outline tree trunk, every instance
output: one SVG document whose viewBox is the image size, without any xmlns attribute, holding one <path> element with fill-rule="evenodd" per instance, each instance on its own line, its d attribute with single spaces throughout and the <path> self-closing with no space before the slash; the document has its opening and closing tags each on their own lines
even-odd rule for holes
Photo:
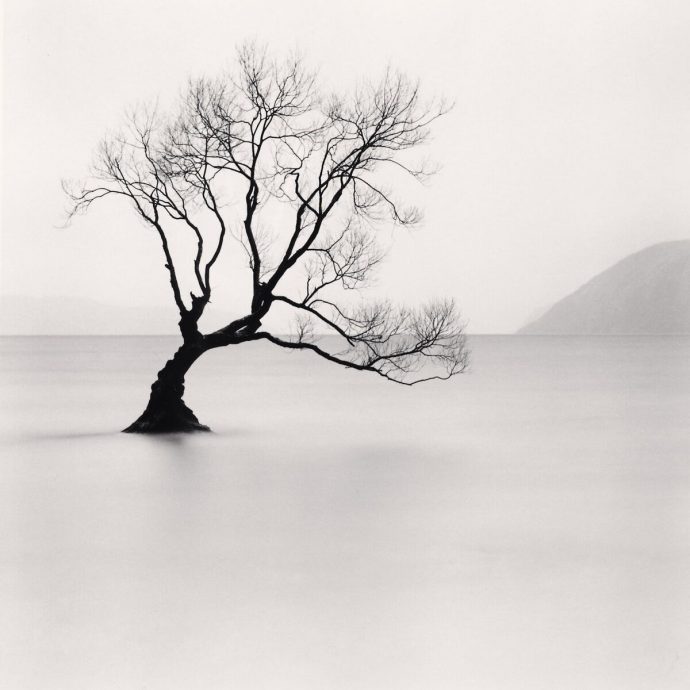
<svg viewBox="0 0 690 690">
<path fill-rule="evenodd" d="M 202 424 L 183 401 L 185 375 L 194 362 L 203 354 L 205 348 L 198 344 L 186 344 L 181 346 L 174 355 L 159 372 L 156 380 L 151 387 L 151 393 L 147 407 L 140 417 L 123 431 L 129 433 L 156 433 L 177 432 L 210 431 L 209 427 Z"/>
</svg>

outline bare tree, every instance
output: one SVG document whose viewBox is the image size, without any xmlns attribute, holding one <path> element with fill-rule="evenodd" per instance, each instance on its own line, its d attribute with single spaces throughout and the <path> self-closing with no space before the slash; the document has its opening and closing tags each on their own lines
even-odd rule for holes
<svg viewBox="0 0 690 690">
<path fill-rule="evenodd" d="M 159 372 L 144 412 L 125 432 L 156 432 L 206 429 L 183 401 L 185 375 L 194 362 L 209 349 L 263 339 L 283 348 L 305 350 L 350 369 L 370 371 L 392 381 L 408 385 L 431 379 L 445 379 L 464 370 L 468 362 L 465 341 L 452 301 L 435 302 L 420 308 L 397 307 L 389 302 L 359 303 L 345 298 L 345 292 L 362 287 L 382 258 L 373 233 L 374 225 L 386 219 L 400 225 L 412 225 L 421 219 L 418 209 L 402 207 L 381 181 L 401 172 L 421 180 L 432 172 L 427 166 L 411 164 L 408 153 L 427 140 L 431 123 L 446 111 L 442 103 L 422 103 L 417 84 L 389 70 L 379 83 L 364 85 L 350 97 L 316 97 L 315 79 L 298 57 L 275 61 L 252 45 L 239 50 L 237 74 L 218 79 L 200 79 L 189 82 L 175 115 L 164 118 L 154 111 L 140 111 L 130 116 L 125 131 L 102 142 L 89 180 L 77 187 L 65 186 L 71 200 L 70 215 L 87 210 L 95 201 L 112 196 L 123 197 L 158 234 L 172 291 L 180 316 L 181 346 Z M 218 330 L 203 334 L 198 323 L 212 296 L 212 271 L 229 237 L 236 238 L 247 255 L 251 278 L 251 303 L 245 313 Z M 262 328 L 262 321 L 276 303 L 296 313 L 296 334 L 285 339 Z M 271 200 L 281 201 L 290 213 L 284 230 L 271 237 L 259 223 L 259 211 Z M 195 248 L 186 267 L 175 265 L 171 236 L 176 226 L 191 234 Z M 239 194 L 243 209 L 241 222 L 232 222 L 225 211 L 227 196 Z M 335 350 L 321 345 L 318 331 L 338 336 Z M 190 293 L 182 288 L 184 270 L 193 275 Z"/>
</svg>

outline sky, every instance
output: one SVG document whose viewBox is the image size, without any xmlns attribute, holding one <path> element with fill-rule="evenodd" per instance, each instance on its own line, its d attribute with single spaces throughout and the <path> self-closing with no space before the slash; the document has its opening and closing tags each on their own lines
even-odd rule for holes
<svg viewBox="0 0 690 690">
<path fill-rule="evenodd" d="M 445 95 L 456 107 L 436 124 L 428 151 L 441 170 L 417 195 L 426 217 L 421 229 L 397 230 L 374 290 L 409 304 L 444 295 L 455 298 L 471 333 L 508 333 L 624 256 L 657 242 L 690 237 L 690 4 L 683 0 L 496 0 L 464 2 L 237 2 L 214 0 L 181 1 L 5 0 L 3 23 L 3 178 L 0 295 L 49 303 L 53 318 L 75 320 L 74 299 L 86 298 L 118 308 L 119 319 L 131 309 L 169 310 L 173 333 L 175 314 L 157 239 L 124 204 L 107 202 L 64 227 L 66 202 L 59 181 L 84 176 L 100 137 L 118 126 L 127 107 L 150 100 L 171 101 L 190 76 L 214 75 L 231 65 L 237 45 L 252 39 L 279 54 L 298 48 L 329 88 L 348 88 L 359 78 L 375 76 L 391 65 L 420 80 L 425 93 Z M 246 307 L 232 255 L 242 249 L 228 243 L 228 257 L 217 265 L 221 296 L 218 319 L 240 315 Z M 41 319 L 28 319 L 30 332 L 42 333 Z M 147 323 L 138 319 L 132 332 L 145 332 Z"/>
</svg>

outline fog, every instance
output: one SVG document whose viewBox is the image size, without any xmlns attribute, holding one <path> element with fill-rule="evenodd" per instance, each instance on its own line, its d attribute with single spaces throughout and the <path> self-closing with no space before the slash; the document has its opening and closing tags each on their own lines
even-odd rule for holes
<svg viewBox="0 0 690 690">
<path fill-rule="evenodd" d="M 63 230 L 65 202 L 58 182 L 83 176 L 100 137 L 117 127 L 126 108 L 157 97 L 162 107 L 171 102 L 189 76 L 215 73 L 231 64 L 237 44 L 253 39 L 278 52 L 299 48 L 327 88 L 346 89 L 392 65 L 418 78 L 428 94 L 444 94 L 456 104 L 451 113 L 438 122 L 427 154 L 442 165 L 439 174 L 417 193 L 427 215 L 423 230 L 398 232 L 377 288 L 411 303 L 432 296 L 456 297 L 473 332 L 512 332 L 532 316 L 627 254 L 658 241 L 687 237 L 690 217 L 690 93 L 688 86 L 690 9 L 683 1 L 509 2 L 351 3 L 345 7 L 326 3 L 124 2 L 109 4 L 73 1 L 57 3 L 7 0 L 4 18 L 4 190 L 2 247 L 2 293 L 6 295 L 84 297 L 115 306 L 161 306 L 171 300 L 157 240 L 125 205 L 108 202 Z M 229 310 L 242 311 L 241 288 L 247 276 L 237 272 L 241 248 L 230 245 L 218 271 L 218 287 Z"/>
</svg>

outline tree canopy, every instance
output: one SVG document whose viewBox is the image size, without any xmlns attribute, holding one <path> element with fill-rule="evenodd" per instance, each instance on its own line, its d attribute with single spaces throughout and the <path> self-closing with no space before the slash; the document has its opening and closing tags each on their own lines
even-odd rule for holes
<svg viewBox="0 0 690 690">
<path fill-rule="evenodd" d="M 101 141 L 90 177 L 80 185 L 68 187 L 72 215 L 107 197 L 122 197 L 159 236 L 172 293 L 180 315 L 179 326 L 185 344 L 202 350 L 252 340 L 266 340 L 285 348 L 309 350 L 330 361 L 354 369 L 371 371 L 395 382 L 410 384 L 431 378 L 447 378 L 467 368 L 465 338 L 452 299 L 414 307 L 395 306 L 391 300 L 348 300 L 345 293 L 365 286 L 383 256 L 376 237 L 376 226 L 386 220 L 401 226 L 415 225 L 422 218 L 419 209 L 401 204 L 385 182 L 401 172 L 422 181 L 434 171 L 409 155 L 428 139 L 431 124 L 447 111 L 443 102 L 421 100 L 419 84 L 389 69 L 378 82 L 363 82 L 351 95 L 322 95 L 315 77 L 298 57 L 277 60 L 252 45 L 239 50 L 236 72 L 216 78 L 200 78 L 189 81 L 175 110 L 164 115 L 154 108 L 142 108 L 128 116 L 124 130 Z M 251 283 L 251 301 L 232 323 L 203 335 L 198 323 L 212 296 L 214 268 L 230 237 L 238 242 L 247 257 Z M 295 311 L 296 332 L 288 339 L 262 328 L 262 320 L 276 303 Z M 270 232 L 259 222 L 261 211 L 270 200 L 281 202 L 289 212 L 289 222 Z M 182 259 L 171 250 L 171 233 L 182 228 L 193 238 L 193 253 Z M 233 223 L 225 209 L 230 201 L 242 203 L 242 221 Z M 340 343 L 335 351 L 322 346 L 318 333 L 336 334 Z M 193 276 L 190 290 L 183 289 L 185 270 Z"/>
</svg>

